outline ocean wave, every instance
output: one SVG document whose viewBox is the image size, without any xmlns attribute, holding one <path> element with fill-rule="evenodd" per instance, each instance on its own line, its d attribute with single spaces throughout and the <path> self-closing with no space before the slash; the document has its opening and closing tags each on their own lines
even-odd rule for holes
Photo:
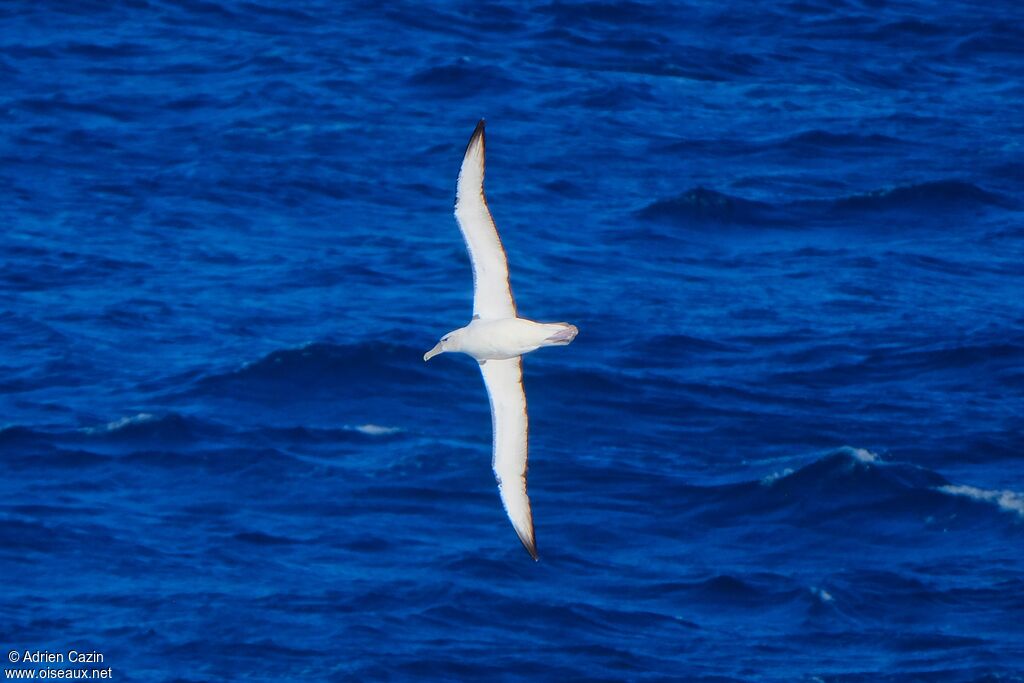
<svg viewBox="0 0 1024 683">
<path fill-rule="evenodd" d="M 910 379 L 920 382 L 929 379 L 946 379 L 962 377 L 965 370 L 985 372 L 993 383 L 1010 385 L 1017 380 L 1012 371 L 1024 361 L 1024 339 L 1005 337 L 998 340 L 975 339 L 959 344 L 937 346 L 930 348 L 912 348 L 875 350 L 859 360 L 834 364 L 811 370 L 791 370 L 775 373 L 770 379 L 786 384 L 793 383 L 809 387 L 829 387 L 858 384 L 871 381 L 888 382 Z"/>
<path fill-rule="evenodd" d="M 729 575 L 717 575 L 692 587 L 692 596 L 718 606 L 729 604 L 736 606 L 752 607 L 759 606 L 777 606 L 799 595 L 799 591 L 789 586 L 779 586 L 785 580 L 781 577 L 771 576 L 758 581 L 753 577 L 740 577 Z"/>
<path fill-rule="evenodd" d="M 410 86 L 427 91 L 435 95 L 450 98 L 464 98 L 479 97 L 481 93 L 512 90 L 520 84 L 502 69 L 494 64 L 474 64 L 468 61 L 459 61 L 454 63 L 426 68 L 411 75 L 406 81 Z"/>
<path fill-rule="evenodd" d="M 666 356 L 675 360 L 682 354 L 725 353 L 741 353 L 747 350 L 744 346 L 722 342 L 713 339 L 682 334 L 661 334 L 643 338 L 639 341 L 630 341 L 629 348 L 633 351 L 637 359 L 641 359 L 656 355 Z"/>
<path fill-rule="evenodd" d="M 663 27 L 681 22 L 680 13 L 671 11 L 666 7 L 632 1 L 621 2 L 593 1 L 566 3 L 554 1 L 537 7 L 535 11 L 553 18 L 562 23 L 573 24 L 581 20 L 596 25 L 603 25 L 617 33 L 622 23 L 643 24 L 653 27 Z"/>
<path fill-rule="evenodd" d="M 826 497 L 838 495 L 844 498 L 871 500 L 875 495 L 919 489 L 928 489 L 949 484 L 942 475 L 928 469 L 904 463 L 886 462 L 875 453 L 863 448 L 843 447 L 813 462 L 792 471 L 772 474 L 760 481 L 759 485 L 776 492 L 784 499 L 796 497 L 805 498 L 810 495 Z"/>
<path fill-rule="evenodd" d="M 1024 32 L 1017 22 L 998 21 L 964 38 L 956 47 L 955 52 L 958 58 L 995 55 L 997 56 L 1016 57 L 1020 55 L 1020 47 L 1024 40 Z"/>
<path fill-rule="evenodd" d="M 775 146 L 787 149 L 805 150 L 835 150 L 848 149 L 883 148 L 903 144 L 901 140 L 889 136 L 876 133 L 872 134 L 866 134 L 846 132 L 840 133 L 819 129 L 810 129 L 784 138 L 773 144 Z"/>
<path fill-rule="evenodd" d="M 19 445 L 35 442 L 44 436 L 42 433 L 31 428 L 20 425 L 8 425 L 0 429 L 0 447 Z"/>
<path fill-rule="evenodd" d="M 283 450 L 271 447 L 235 446 L 203 444 L 188 448 L 180 449 L 153 447 L 136 448 L 117 456 L 118 462 L 126 463 L 131 467 L 143 466 L 164 470 L 192 470 L 218 473 L 230 478 L 259 478 L 267 476 L 279 478 L 289 475 L 302 476 L 308 472 L 308 467 L 302 465 L 302 460 Z"/>
<path fill-rule="evenodd" d="M 395 427 L 389 427 L 372 424 L 356 425 L 354 429 L 360 433 L 372 436 L 392 435 L 403 431 L 399 428 Z"/>
<path fill-rule="evenodd" d="M 1007 208 L 1011 205 L 1007 199 L 995 193 L 987 191 L 973 184 L 956 180 L 941 180 L 877 190 L 863 194 L 853 195 L 835 200 L 830 205 L 835 212 L 848 212 L 910 210 L 926 211 L 977 208 L 989 206 Z"/>
<path fill-rule="evenodd" d="M 168 413 L 160 416 L 144 412 L 114 420 L 100 427 L 88 427 L 82 430 L 87 436 L 114 441 L 143 441 L 168 444 L 190 441 L 195 438 L 197 431 L 210 432 L 210 424 L 203 425 L 197 419 L 190 419 L 176 413 Z"/>
<path fill-rule="evenodd" d="M 64 54 L 98 60 L 111 59 L 116 60 L 128 57 L 142 57 L 151 53 L 152 48 L 142 43 L 120 42 L 107 45 L 93 43 L 70 42 L 57 46 L 57 50 Z"/>
<path fill-rule="evenodd" d="M 991 517 L 983 509 L 964 507 L 970 503 L 985 503 L 1001 511 L 1024 517 L 1024 495 L 1010 490 L 990 490 L 950 482 L 945 476 L 928 468 L 908 463 L 889 460 L 874 452 L 863 448 L 842 447 L 800 467 L 786 467 L 762 477 L 759 481 L 687 489 L 686 495 L 704 504 L 698 506 L 697 516 L 715 518 L 740 514 L 767 515 L 777 522 L 826 525 L 850 515 L 858 517 L 883 516 L 886 529 L 897 523 L 919 524 L 955 524 L 990 523 Z M 873 525 L 863 525 L 863 533 L 872 533 Z"/>
<path fill-rule="evenodd" d="M 57 466 L 105 461 L 108 455 L 157 451 L 167 453 L 199 451 L 223 448 L 262 448 L 270 444 L 285 451 L 299 447 L 312 451 L 324 447 L 332 450 L 342 445 L 378 443 L 404 437 L 405 428 L 374 423 L 350 424 L 327 428 L 298 426 L 238 425 L 174 413 L 159 414 L 144 412 L 116 419 L 98 426 L 70 429 L 9 425 L 0 429 L 0 448 L 27 455 L 47 453 L 48 463 Z"/>
<path fill-rule="evenodd" d="M 233 539 L 240 542 L 253 545 L 266 546 L 289 545 L 301 542 L 299 540 L 288 537 L 274 535 L 261 531 L 247 531 L 234 534 Z"/>
<path fill-rule="evenodd" d="M 5 338 L 4 345 L 10 344 L 14 348 L 29 350 L 34 346 L 55 347 L 65 344 L 69 341 L 68 337 L 50 325 L 33 317 L 11 311 L 0 311 L 0 334 Z"/>
<path fill-rule="evenodd" d="M 626 110 L 641 106 L 654 100 L 649 87 L 630 84 L 632 85 L 619 85 L 588 89 L 581 97 L 576 92 L 556 101 L 559 104 L 571 105 L 578 104 L 601 111 L 618 110 Z"/>
<path fill-rule="evenodd" d="M 637 213 L 642 218 L 660 220 L 680 220 L 699 223 L 757 224 L 779 222 L 778 209 L 770 204 L 744 199 L 701 187 L 697 187 L 674 197 L 653 202 Z"/>
<path fill-rule="evenodd" d="M 239 432 L 239 439 L 256 440 L 264 440 L 283 445 L 361 443 L 366 443 L 401 435 L 405 433 L 404 428 L 367 423 L 358 425 L 346 425 L 330 428 L 317 428 L 305 426 L 279 427 L 262 427 L 249 431 Z"/>
<path fill-rule="evenodd" d="M 148 265 L 135 260 L 118 259 L 102 255 L 64 251 L 51 251 L 45 256 L 32 259 L 19 259 L 5 263 L 4 268 L 0 273 L 0 281 L 8 284 L 21 291 L 37 291 L 74 285 L 101 284 L 131 272 L 144 272 L 149 269 Z"/>
<path fill-rule="evenodd" d="M 930 182 L 898 186 L 828 199 L 797 199 L 775 203 L 747 199 L 702 187 L 694 188 L 673 197 L 653 201 L 636 212 L 636 216 L 649 220 L 699 224 L 717 224 L 771 226 L 796 225 L 817 221 L 829 222 L 847 216 L 898 211 L 934 216 L 936 211 L 949 212 L 990 208 L 1015 208 L 1015 203 L 1005 196 L 959 180 L 938 180 Z"/>
<path fill-rule="evenodd" d="M 133 416 L 121 418 L 117 420 L 108 423 L 102 430 L 108 432 L 115 432 L 126 428 L 132 426 L 154 421 L 155 417 L 151 414 L 147 413 L 140 413 Z M 97 428 L 86 428 L 87 433 L 95 433 L 101 430 Z"/>
<path fill-rule="evenodd" d="M 195 389 L 199 392 L 225 393 L 245 397 L 248 392 L 275 393 L 283 387 L 293 387 L 305 393 L 328 390 L 333 391 L 340 387 L 390 380 L 408 382 L 425 377 L 421 348 L 370 341 L 345 345 L 314 343 L 298 348 L 274 351 L 254 362 L 247 363 L 235 370 L 207 375 L 197 380 Z"/>
<path fill-rule="evenodd" d="M 1024 517 L 1024 494 L 1008 490 L 988 490 L 966 485 L 946 485 L 938 487 L 938 490 L 951 495 L 964 497 L 977 501 L 993 504 L 1005 511 Z"/>
</svg>

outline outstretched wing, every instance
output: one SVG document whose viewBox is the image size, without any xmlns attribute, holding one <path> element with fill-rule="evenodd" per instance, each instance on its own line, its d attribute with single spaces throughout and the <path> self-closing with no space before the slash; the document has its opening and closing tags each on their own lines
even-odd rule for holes
<svg viewBox="0 0 1024 683">
<path fill-rule="evenodd" d="M 484 120 L 480 120 L 467 146 L 458 179 L 455 215 L 466 243 L 472 265 L 474 277 L 474 315 L 482 319 L 517 318 L 515 305 L 510 286 L 507 259 L 484 195 L 485 149 Z"/>
<path fill-rule="evenodd" d="M 533 559 L 538 560 L 533 524 L 526 479 L 528 452 L 528 420 L 525 394 L 522 382 L 522 367 L 521 356 L 509 359 L 484 361 L 480 366 L 489 397 L 492 417 L 493 439 L 493 467 L 499 486 L 500 495 L 506 511 L 522 543 Z"/>
</svg>

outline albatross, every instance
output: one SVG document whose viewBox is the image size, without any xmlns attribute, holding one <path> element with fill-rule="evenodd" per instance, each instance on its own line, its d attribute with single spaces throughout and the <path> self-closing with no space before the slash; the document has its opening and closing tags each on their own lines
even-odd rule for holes
<svg viewBox="0 0 1024 683">
<path fill-rule="evenodd" d="M 468 325 L 445 334 L 435 346 L 424 355 L 425 362 L 442 353 L 464 353 L 478 361 L 489 399 L 492 419 L 492 464 L 505 510 L 522 544 L 533 559 L 538 559 L 530 502 L 527 492 L 528 430 L 527 406 L 522 380 L 522 356 L 541 347 L 569 345 L 579 332 L 576 326 L 565 322 L 541 323 L 519 317 L 510 285 L 507 258 L 486 200 L 483 186 L 485 167 L 485 122 L 480 120 L 467 145 L 457 182 L 455 216 L 468 250 L 474 277 L 473 315 Z"/>
</svg>

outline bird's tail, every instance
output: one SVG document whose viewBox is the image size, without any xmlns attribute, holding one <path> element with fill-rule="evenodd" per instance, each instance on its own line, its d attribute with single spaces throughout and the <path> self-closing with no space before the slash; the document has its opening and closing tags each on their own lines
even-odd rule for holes
<svg viewBox="0 0 1024 683">
<path fill-rule="evenodd" d="M 553 333 L 545 339 L 545 345 L 568 345 L 574 340 L 578 333 L 578 328 L 574 325 L 564 322 L 559 323 L 552 323 L 548 325 L 553 329 Z"/>
</svg>

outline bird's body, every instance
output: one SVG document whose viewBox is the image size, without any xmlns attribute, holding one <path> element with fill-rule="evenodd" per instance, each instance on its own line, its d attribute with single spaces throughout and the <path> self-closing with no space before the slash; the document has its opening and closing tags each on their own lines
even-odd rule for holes
<svg viewBox="0 0 1024 683">
<path fill-rule="evenodd" d="M 577 331 L 575 326 L 565 323 L 539 323 L 528 319 L 515 317 L 496 319 L 478 319 L 471 321 L 469 325 L 449 333 L 442 350 L 446 352 L 460 352 L 469 355 L 478 361 L 510 359 L 533 351 L 544 346 L 566 345 L 572 341 Z"/>
<path fill-rule="evenodd" d="M 533 522 L 526 486 L 528 447 L 528 422 L 525 394 L 523 389 L 521 356 L 544 346 L 563 346 L 572 342 L 579 330 L 569 323 L 539 323 L 518 316 L 509 281 L 507 259 L 484 196 L 484 122 L 480 121 L 467 146 L 458 181 L 455 214 L 468 249 L 474 273 L 474 316 L 469 324 L 445 335 L 424 357 L 425 361 L 441 353 L 450 352 L 466 353 L 479 362 L 491 405 L 493 436 L 493 452 L 492 463 L 505 509 L 523 545 L 536 561 L 537 555 Z"/>
</svg>

